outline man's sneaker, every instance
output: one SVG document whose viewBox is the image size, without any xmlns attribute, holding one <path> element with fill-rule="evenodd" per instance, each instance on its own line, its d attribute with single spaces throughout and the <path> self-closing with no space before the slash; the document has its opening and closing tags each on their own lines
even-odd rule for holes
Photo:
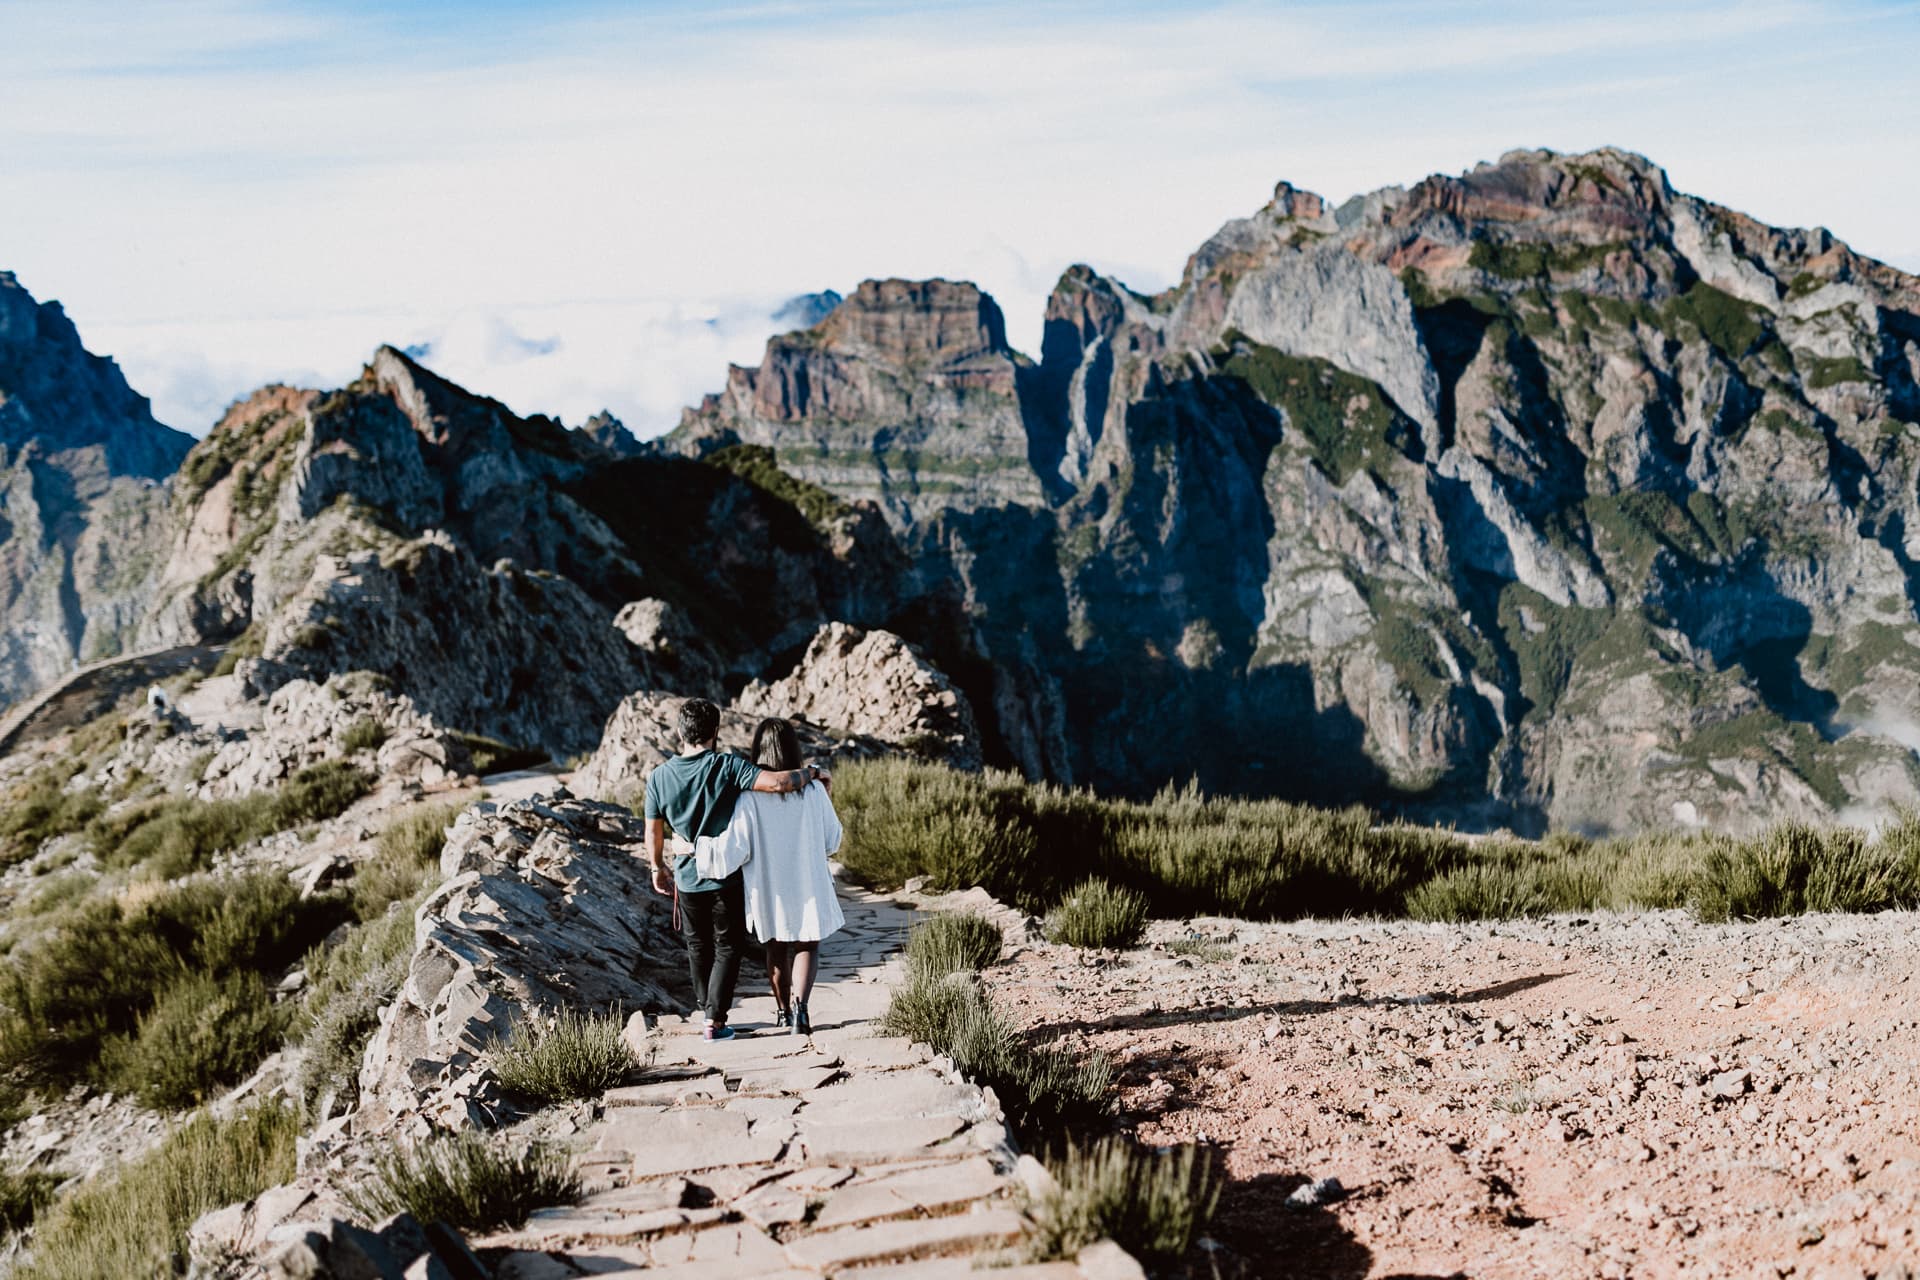
<svg viewBox="0 0 1920 1280">
<path fill-rule="evenodd" d="M 724 1024 L 706 1026 L 703 1032 L 703 1039 L 711 1041 L 731 1040 L 736 1037 L 736 1032 L 729 1026 Z"/>
<path fill-rule="evenodd" d="M 784 1028 L 791 1030 L 793 1023 L 792 1015 L 789 1010 L 782 1008 L 776 1011 L 774 1025 L 776 1029 Z"/>
<path fill-rule="evenodd" d="M 795 1001 L 793 1005 L 793 1030 L 796 1035 L 811 1036 L 811 1026 L 807 1003 L 803 1001 Z"/>
</svg>

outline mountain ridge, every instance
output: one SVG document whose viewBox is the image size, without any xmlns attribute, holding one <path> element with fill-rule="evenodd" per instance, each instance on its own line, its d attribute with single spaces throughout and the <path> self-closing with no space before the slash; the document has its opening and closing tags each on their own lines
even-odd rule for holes
<svg viewBox="0 0 1920 1280">
<path fill-rule="evenodd" d="M 738 367 L 663 440 L 635 444 L 610 420 L 574 432 L 456 387 L 390 347 L 339 392 L 267 389 L 235 405 L 168 484 L 164 561 L 131 634 L 145 645 L 240 637 L 247 677 L 264 695 L 286 679 L 397 665 L 421 706 L 447 724 L 574 752 L 632 689 L 778 679 L 825 622 L 888 628 L 924 649 L 976 707 L 987 760 L 1064 782 L 1137 793 L 1190 775 L 1212 790 L 1344 801 L 1525 830 L 1752 824 L 1920 800 L 1910 726 L 1920 718 L 1914 480 L 1920 473 L 1920 280 L 1856 254 L 1824 230 L 1781 230 L 1680 192 L 1644 157 L 1609 149 L 1572 156 L 1538 150 L 1333 205 L 1290 184 L 1201 243 L 1172 289 L 1145 296 L 1081 264 L 1067 269 L 1048 301 L 1038 358 L 1013 350 L 997 303 L 967 281 L 869 280 Z M 640 602 L 684 616 L 710 648 L 619 642 L 613 616 Z M 458 674 L 458 643 L 492 626 L 495 656 Z M 556 643 L 578 660 L 541 663 Z"/>
</svg>

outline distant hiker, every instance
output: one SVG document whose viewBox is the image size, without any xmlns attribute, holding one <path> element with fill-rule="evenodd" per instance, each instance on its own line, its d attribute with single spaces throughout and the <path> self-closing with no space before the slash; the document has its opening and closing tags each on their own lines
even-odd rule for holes
<svg viewBox="0 0 1920 1280">
<path fill-rule="evenodd" d="M 741 868 L 747 925 L 765 947 L 770 986 L 778 1009 L 776 1024 L 804 1036 L 812 1033 L 808 1004 L 816 972 L 818 944 L 845 924 L 827 858 L 840 847 L 843 831 L 832 804 L 827 785 L 809 785 L 800 795 L 744 796 L 736 806 L 730 823 L 718 841 L 699 841 L 702 861 Z M 802 749 L 791 721 L 769 718 L 758 725 L 753 743 L 753 761 L 769 771 L 799 769 Z"/>
<path fill-rule="evenodd" d="M 148 705 L 151 710 L 164 713 L 169 712 L 173 709 L 170 697 L 166 690 L 156 683 L 149 687 L 147 697 Z"/>
<path fill-rule="evenodd" d="M 735 1033 L 727 1024 L 745 933 L 742 877 L 737 869 L 720 879 L 702 878 L 692 856 L 693 842 L 703 836 L 716 837 L 725 832 L 743 792 L 799 792 L 826 773 L 813 767 L 766 771 L 738 755 L 717 750 L 720 708 L 704 698 L 686 700 L 678 713 L 677 728 L 682 744 L 682 753 L 658 765 L 647 778 L 645 803 L 646 843 L 656 892 L 674 895 L 696 1001 L 705 1017 L 705 1039 L 731 1039 Z M 668 830 L 675 836 L 672 855 L 677 865 L 669 872 Z"/>
</svg>

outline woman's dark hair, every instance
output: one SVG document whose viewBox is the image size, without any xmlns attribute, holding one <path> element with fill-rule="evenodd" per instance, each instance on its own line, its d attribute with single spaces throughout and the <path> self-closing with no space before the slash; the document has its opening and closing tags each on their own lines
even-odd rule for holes
<svg viewBox="0 0 1920 1280">
<path fill-rule="evenodd" d="M 752 749 L 752 757 L 755 764 L 767 769 L 791 771 L 802 767 L 802 752 L 797 733 L 790 721 L 778 718 L 768 718 L 760 722 L 755 731 Z"/>
</svg>

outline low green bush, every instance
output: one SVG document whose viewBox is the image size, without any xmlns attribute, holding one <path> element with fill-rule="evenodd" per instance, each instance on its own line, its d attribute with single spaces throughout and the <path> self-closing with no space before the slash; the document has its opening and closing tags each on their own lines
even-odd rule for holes
<svg viewBox="0 0 1920 1280">
<path fill-rule="evenodd" d="M 44 1208 L 52 1201 L 55 1190 L 64 1179 L 57 1175 L 39 1171 L 30 1170 L 21 1172 L 0 1171 L 0 1232 L 11 1234 L 29 1227 Z"/>
<path fill-rule="evenodd" d="M 38 769 L 13 786 L 0 803 L 0 866 L 11 865 L 32 856 L 44 842 L 58 836 L 83 830 L 105 807 L 100 795 L 90 790 L 66 791 L 71 772 L 53 767 Z"/>
<path fill-rule="evenodd" d="M 924 971 L 910 974 L 906 984 L 895 991 L 880 1025 L 885 1032 L 910 1038 L 950 1057 L 960 1072 L 977 1083 L 993 1088 L 1015 1133 L 1030 1145 L 1042 1145 L 1059 1135 L 1092 1125 L 1105 1112 L 1112 1071 L 1110 1060 L 1098 1053 L 1084 1058 L 1054 1048 L 1029 1046 L 1002 1019 L 971 973 L 956 972 L 937 977 Z"/>
<path fill-rule="evenodd" d="M 1191 1144 L 1163 1152 L 1146 1149 L 1125 1138 L 1108 1137 L 1084 1149 L 1071 1144 L 1047 1165 L 1055 1184 L 1030 1205 L 1037 1228 L 1028 1245 L 1036 1262 L 1072 1258 L 1083 1248 L 1103 1238 L 1112 1238 L 1132 1255 L 1150 1262 L 1172 1263 L 1181 1258 L 1208 1224 L 1217 1205 L 1220 1185 L 1207 1152 Z"/>
<path fill-rule="evenodd" d="M 380 835 L 375 856 L 357 870 L 351 887 L 356 911 L 362 919 L 374 919 L 383 913 L 389 903 L 412 899 L 440 878 L 440 859 L 448 830 L 461 808 L 455 804 L 443 804 L 414 809 L 390 821 Z"/>
<path fill-rule="evenodd" d="M 309 1119 L 318 1119 L 357 1102 L 358 1076 L 366 1044 L 378 1026 L 380 1008 L 394 999 L 406 976 L 414 935 L 414 912 L 420 894 L 413 899 L 391 904 L 383 915 L 352 927 L 335 946 L 310 950 L 304 965 L 310 981 L 299 1011 L 299 1038 L 303 1049 L 294 1089 Z"/>
<path fill-rule="evenodd" d="M 368 791 L 373 778 L 363 770 L 340 761 L 329 761 L 301 770 L 277 791 L 224 800 L 204 801 L 189 797 L 174 797 L 94 820 L 87 828 L 94 851 L 104 864 L 113 869 L 143 865 L 158 877 L 173 878 L 209 868 L 216 856 L 273 833 L 337 816 Z"/>
<path fill-rule="evenodd" d="M 405 1210 L 423 1222 L 442 1221 L 462 1230 L 487 1231 L 518 1226 L 536 1209 L 577 1200 L 582 1188 L 565 1152 L 536 1145 L 520 1146 L 467 1129 L 456 1135 L 427 1139 L 411 1147 L 396 1148 L 374 1157 L 372 1177 L 347 1188 L 344 1196 L 352 1209 L 370 1224 Z"/>
<path fill-rule="evenodd" d="M 217 979 L 202 973 L 188 974 L 162 993 L 151 1009 L 140 1017 L 135 1034 L 108 1039 L 102 1048 L 102 1068 L 115 1091 L 136 1095 L 143 1105 L 156 1109 L 178 1110 L 200 1105 L 244 1079 L 281 1043 L 287 1022 L 284 1013 L 273 1004 L 259 975 L 248 972 Z"/>
<path fill-rule="evenodd" d="M 1707 919 L 1811 910 L 1874 910 L 1920 903 L 1920 817 L 1907 816 L 1870 839 L 1858 831 L 1779 828 L 1745 840 L 1707 832 L 1661 832 L 1601 841 L 1556 834 L 1536 843 L 1501 837 L 1475 839 L 1401 822 L 1379 823 L 1363 808 L 1324 810 L 1280 801 L 1207 798 L 1193 787 L 1167 788 L 1148 802 L 1103 799 L 998 773 L 970 774 L 922 761 L 895 759 L 844 764 L 836 776 L 836 800 L 849 834 L 839 856 L 854 878 L 885 889 L 925 875 L 935 891 L 981 885 L 1001 899 L 1035 914 L 1052 912 L 1089 879 L 1144 896 L 1154 915 L 1277 919 L 1365 914 L 1456 921 L 1581 911 L 1689 907 Z M 1053 917 L 1060 925 L 1087 917 L 1078 901 Z"/>
<path fill-rule="evenodd" d="M 1051 941 L 1083 948 L 1127 948 L 1136 944 L 1144 930 L 1148 912 L 1147 898 L 1140 893 L 1099 880 L 1088 880 L 1073 890 L 1046 919 L 1046 934 Z"/>
<path fill-rule="evenodd" d="M 349 726 L 342 739 L 342 749 L 349 753 L 378 750 L 389 738 L 389 731 L 381 721 L 371 716 L 363 716 Z"/>
<path fill-rule="evenodd" d="M 303 900 L 283 874 L 257 872 L 238 877 L 201 876 L 166 887 L 146 901 L 127 907 L 112 899 L 87 900 L 63 914 L 53 928 L 17 948 L 0 969 L 0 1065 L 22 1071 L 29 1080 L 57 1085 L 88 1078 L 103 1079 L 101 1052 L 109 1037 L 132 1037 L 162 994 L 194 975 L 223 980 L 234 975 L 270 973 L 286 968 L 350 915 L 345 899 L 331 894 Z M 170 1037 L 184 1025 L 184 1005 L 169 1016 Z"/>
<path fill-rule="evenodd" d="M 617 1009 L 601 1015 L 566 1009 L 550 1017 L 533 1016 L 516 1021 L 504 1042 L 494 1051 L 492 1062 L 497 1079 L 508 1093 L 543 1104 L 595 1097 L 618 1085 L 639 1065 L 623 1038 L 625 1019 Z"/>
<path fill-rule="evenodd" d="M 1863 833 L 1849 828 L 1818 828 L 1790 822 L 1751 840 L 1720 845 L 1709 851 L 1697 883 L 1694 903 L 1701 918 L 1712 921 L 1791 915 L 1811 911 L 1866 912 L 1920 903 L 1920 882 L 1903 847 L 1904 831 L 1871 843 Z"/>
<path fill-rule="evenodd" d="M 206 1211 L 249 1198 L 293 1178 L 299 1121 L 292 1108 L 269 1101 L 221 1121 L 201 1112 L 171 1132 L 157 1148 L 114 1174 L 82 1185 L 52 1205 L 36 1224 L 27 1259 L 12 1272 L 16 1280 L 94 1280 L 106 1276 L 172 1276 L 186 1273 L 186 1229 Z"/>
<path fill-rule="evenodd" d="M 905 950 L 905 964 L 910 972 L 937 978 L 953 972 L 973 972 L 995 963 L 1000 957 L 1004 939 L 999 928 L 984 918 L 966 913 L 934 915 L 911 930 Z"/>
</svg>

